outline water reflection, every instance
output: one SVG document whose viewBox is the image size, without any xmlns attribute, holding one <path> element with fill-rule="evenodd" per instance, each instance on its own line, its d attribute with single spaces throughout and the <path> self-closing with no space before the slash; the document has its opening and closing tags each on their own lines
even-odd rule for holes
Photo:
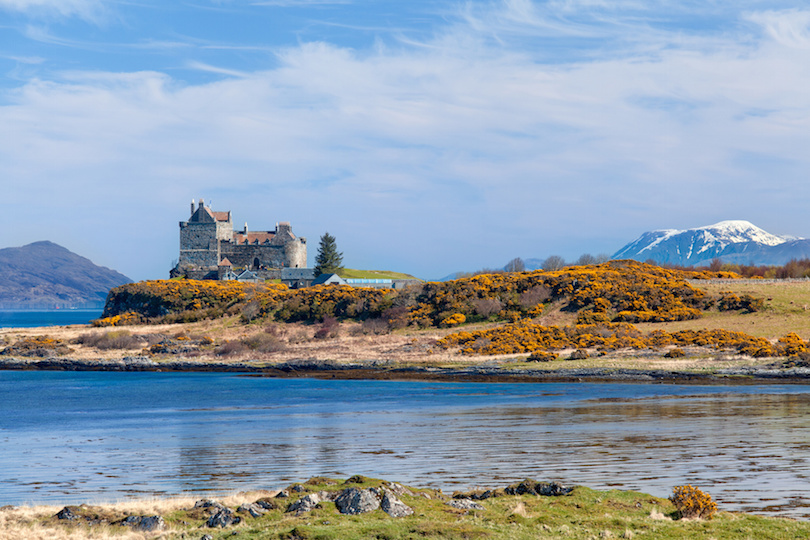
<svg viewBox="0 0 810 540">
<path fill-rule="evenodd" d="M 810 470 L 810 420 L 803 413 L 810 403 L 810 391 L 802 386 L 689 387 L 660 385 L 536 384 L 519 385 L 280 380 L 214 375 L 140 374 L 122 379 L 120 374 L 11 375 L 0 373 L 1 392 L 48 392 L 49 400 L 3 400 L 0 405 L 0 505 L 29 501 L 76 502 L 134 495 L 190 492 L 211 494 L 242 489 L 273 488 L 316 475 L 347 476 L 355 473 L 439 488 L 496 487 L 527 477 L 606 488 L 617 487 L 667 496 L 674 485 L 693 483 L 709 491 L 724 509 L 738 509 L 808 518 L 807 477 Z"/>
</svg>

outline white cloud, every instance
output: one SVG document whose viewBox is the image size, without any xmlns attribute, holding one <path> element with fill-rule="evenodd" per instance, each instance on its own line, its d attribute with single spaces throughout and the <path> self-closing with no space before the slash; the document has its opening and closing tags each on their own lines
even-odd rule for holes
<svg viewBox="0 0 810 540">
<path fill-rule="evenodd" d="M 794 10 L 770 11 L 749 14 L 748 19 L 762 26 L 768 35 L 781 45 L 792 48 L 805 49 L 810 49 L 810 11 Z"/>
<path fill-rule="evenodd" d="M 0 205 L 20 221 L 44 208 L 42 193 L 106 222 L 110 232 L 99 231 L 93 239 L 104 246 L 113 241 L 138 248 L 122 251 L 119 268 L 135 277 L 157 277 L 177 250 L 174 230 L 190 197 L 206 197 L 259 228 L 290 218 L 297 232 L 314 239 L 326 229 L 339 237 L 342 249 L 362 266 L 383 264 L 430 277 L 521 256 L 612 251 L 620 244 L 570 246 L 572 239 L 599 236 L 628 240 L 646 228 L 688 227 L 720 221 L 728 207 L 768 230 L 767 216 L 784 221 L 791 207 L 810 195 L 803 182 L 810 139 L 810 59 L 801 47 L 785 56 L 784 39 L 757 40 L 752 35 L 694 35 L 677 41 L 669 31 L 657 34 L 641 23 L 636 52 L 548 63 L 546 53 L 504 41 L 492 42 L 480 12 L 469 25 L 458 24 L 421 45 L 358 51 L 323 43 L 306 43 L 279 51 L 275 68 L 250 72 L 196 62 L 191 67 L 237 77 L 204 84 L 186 84 L 165 73 L 69 72 L 52 81 L 31 81 L 5 97 L 0 115 L 0 174 L 17 184 Z M 549 26 L 537 22 L 537 6 L 513 0 L 493 23 L 501 36 L 514 23 L 527 36 L 526 20 L 544 34 Z M 66 221 L 59 232 L 81 238 L 83 228 Z M 770 13 L 749 17 L 783 29 Z M 163 253 L 158 263 L 143 260 L 146 253 Z M 809 230 L 778 230 L 808 237 Z M 129 227 L 143 219 L 149 226 Z"/>
</svg>

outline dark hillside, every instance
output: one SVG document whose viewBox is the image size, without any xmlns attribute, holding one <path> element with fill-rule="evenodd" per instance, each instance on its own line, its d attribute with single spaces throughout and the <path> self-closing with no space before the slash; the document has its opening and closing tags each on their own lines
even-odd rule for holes
<svg viewBox="0 0 810 540">
<path fill-rule="evenodd" d="M 21 247 L 0 249 L 0 308 L 14 308 L 95 307 L 103 305 L 108 292 L 112 288 L 132 281 L 129 278 L 113 270 L 95 265 L 93 262 L 49 241 L 40 241 Z"/>
</svg>

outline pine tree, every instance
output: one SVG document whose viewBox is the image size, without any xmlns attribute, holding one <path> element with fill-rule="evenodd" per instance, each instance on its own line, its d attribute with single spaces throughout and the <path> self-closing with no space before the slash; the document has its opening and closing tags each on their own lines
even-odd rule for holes
<svg viewBox="0 0 810 540">
<path fill-rule="evenodd" d="M 335 238 L 327 232 L 321 236 L 317 257 L 316 255 L 315 277 L 325 273 L 336 273 L 343 269 L 342 263 L 343 259 L 342 253 L 337 251 L 337 247 Z"/>
</svg>

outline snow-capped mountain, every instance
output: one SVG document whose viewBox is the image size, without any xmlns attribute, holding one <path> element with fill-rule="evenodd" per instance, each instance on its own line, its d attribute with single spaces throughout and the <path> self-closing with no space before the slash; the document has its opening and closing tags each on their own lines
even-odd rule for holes
<svg viewBox="0 0 810 540">
<path fill-rule="evenodd" d="M 810 258 L 810 240 L 799 238 L 773 235 L 746 221 L 724 221 L 714 225 L 685 230 L 670 229 L 647 232 L 643 234 L 636 240 L 625 246 L 613 255 L 613 259 L 633 259 L 641 261 L 652 260 L 657 262 L 688 266 L 695 265 L 707 265 L 716 258 L 728 263 L 764 265 L 782 265 L 792 259 Z"/>
</svg>

